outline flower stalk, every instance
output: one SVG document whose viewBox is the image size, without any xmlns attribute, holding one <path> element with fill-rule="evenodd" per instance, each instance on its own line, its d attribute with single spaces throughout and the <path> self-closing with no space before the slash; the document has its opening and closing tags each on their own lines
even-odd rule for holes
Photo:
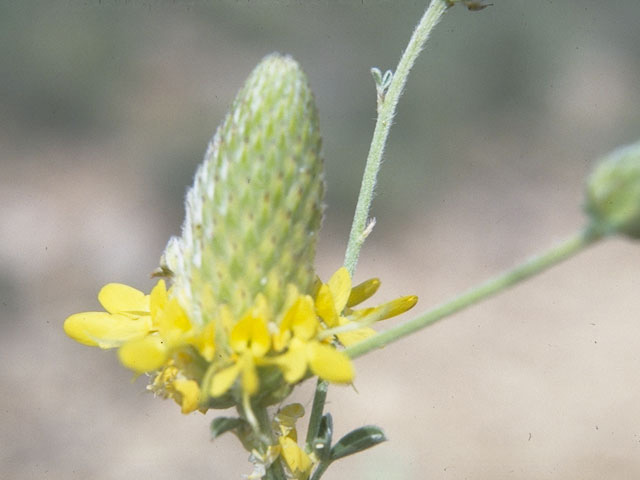
<svg viewBox="0 0 640 480">
<path fill-rule="evenodd" d="M 473 305 L 497 294 L 521 282 L 530 278 L 575 255 L 594 243 L 603 238 L 604 234 L 598 228 L 588 227 L 545 252 L 475 287 L 447 302 L 411 320 L 389 329 L 352 346 L 348 347 L 345 351 L 352 359 L 396 341 Z"/>
<path fill-rule="evenodd" d="M 344 260 L 344 265 L 352 277 L 354 275 L 361 249 L 367 237 L 375 224 L 375 220 L 369 221 L 369 212 L 384 150 L 398 102 L 406 84 L 409 73 L 432 31 L 450 5 L 442 0 L 432 0 L 415 29 L 394 73 L 387 71 L 383 78 L 377 68 L 372 69 L 378 92 L 377 99 L 377 119 L 367 158 Z M 317 432 L 324 408 L 329 383 L 319 379 L 314 396 L 313 408 L 317 415 L 310 416 L 308 432 Z M 307 444 L 311 441 L 308 435 Z"/>
<path fill-rule="evenodd" d="M 440 0 L 432 0 L 416 27 L 387 88 L 384 95 L 378 95 L 378 114 L 373 136 L 367 159 L 345 256 L 344 265 L 352 276 L 355 271 L 361 248 L 369 232 L 367 228 L 370 208 L 384 150 L 398 102 L 406 84 L 409 73 L 426 42 L 431 32 L 440 20 L 448 7 L 447 2 Z"/>
</svg>

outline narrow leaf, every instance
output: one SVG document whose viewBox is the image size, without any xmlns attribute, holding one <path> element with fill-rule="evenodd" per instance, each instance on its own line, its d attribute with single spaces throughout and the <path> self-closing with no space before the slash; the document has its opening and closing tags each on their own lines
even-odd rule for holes
<svg viewBox="0 0 640 480">
<path fill-rule="evenodd" d="M 331 459 L 332 461 L 367 449 L 387 440 L 382 430 L 376 426 L 364 426 L 349 433 L 340 439 L 331 450 Z"/>
<path fill-rule="evenodd" d="M 382 83 L 382 76 L 381 71 L 377 67 L 373 67 L 372 69 L 371 67 L 371 73 L 373 77 L 376 87 L 380 87 Z"/>
<path fill-rule="evenodd" d="M 314 439 L 312 447 L 317 456 L 321 461 L 325 461 L 329 459 L 331 455 L 331 446 L 333 431 L 333 423 L 331 414 L 327 413 L 322 417 L 317 437 Z"/>
<path fill-rule="evenodd" d="M 391 70 L 387 70 L 382 78 L 381 83 L 382 89 L 387 90 L 391 83 L 393 77 L 393 73 Z"/>
<path fill-rule="evenodd" d="M 212 439 L 216 439 L 221 435 L 227 432 L 235 429 L 239 427 L 244 422 L 242 419 L 234 417 L 218 417 L 213 420 L 210 427 L 212 436 Z"/>
</svg>

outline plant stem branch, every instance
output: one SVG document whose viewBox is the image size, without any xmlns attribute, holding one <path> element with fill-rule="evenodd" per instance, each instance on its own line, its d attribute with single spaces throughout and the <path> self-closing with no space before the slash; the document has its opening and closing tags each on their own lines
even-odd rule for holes
<svg viewBox="0 0 640 480">
<path fill-rule="evenodd" d="M 432 0 L 426 11 L 416 27 L 406 48 L 399 62 L 388 89 L 381 100 L 378 110 L 378 115 L 373 136 L 368 155 L 344 261 L 344 265 L 353 277 L 360 251 L 367 235 L 366 231 L 371 203 L 384 149 L 398 102 L 407 80 L 408 75 L 431 32 L 447 9 L 446 1 L 442 0 Z"/>
<path fill-rule="evenodd" d="M 318 377 L 316 388 L 309 420 L 309 427 L 307 432 L 306 443 L 307 452 L 310 453 L 313 451 L 313 442 L 317 436 L 322 418 L 328 387 L 328 383 Z"/>
<path fill-rule="evenodd" d="M 499 275 L 439 306 L 411 320 L 373 336 L 346 349 L 345 353 L 352 358 L 358 357 L 375 349 L 380 348 L 399 339 L 435 323 L 440 320 L 505 290 L 573 256 L 603 237 L 603 233 L 591 228 L 587 228 L 544 253 L 531 259 L 516 267 Z"/>
<path fill-rule="evenodd" d="M 266 407 L 262 406 L 253 406 L 253 413 L 258 423 L 258 434 L 259 440 L 262 444 L 260 450 L 263 455 L 267 455 L 269 447 L 276 443 L 271 426 L 271 421 Z M 281 457 L 279 456 L 268 466 L 266 473 L 266 480 L 286 480 L 286 476 L 281 461 Z"/>
<path fill-rule="evenodd" d="M 330 465 L 330 461 L 324 461 L 319 463 L 314 472 L 311 478 L 311 480 L 320 480 L 321 476 L 323 475 Z"/>
<path fill-rule="evenodd" d="M 353 277 L 361 248 L 370 230 L 367 230 L 369 212 L 380 164 L 397 104 L 405 85 L 410 71 L 432 30 L 436 25 L 448 7 L 444 0 L 432 0 L 415 29 L 407 46 L 401 58 L 388 88 L 383 97 L 379 98 L 378 115 L 367 159 L 344 261 L 344 265 Z M 317 434 L 322 417 L 329 383 L 319 379 L 316 388 L 307 436 L 307 449 Z M 327 465 L 317 471 L 313 478 L 319 479 Z"/>
</svg>

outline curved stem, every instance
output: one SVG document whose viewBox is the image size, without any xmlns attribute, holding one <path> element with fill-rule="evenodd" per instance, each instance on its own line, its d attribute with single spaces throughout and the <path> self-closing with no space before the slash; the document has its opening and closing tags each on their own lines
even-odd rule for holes
<svg viewBox="0 0 640 480">
<path fill-rule="evenodd" d="M 448 7 L 446 0 L 432 0 L 415 29 L 407 46 L 400 60 L 388 89 L 381 99 L 379 96 L 378 115 L 367 159 L 345 256 L 344 265 L 353 277 L 361 248 L 369 232 L 367 222 L 375 185 L 384 149 L 395 112 L 396 107 L 405 85 L 410 71 L 432 30 L 436 25 Z M 328 387 L 328 383 L 319 379 L 317 385 L 310 418 L 307 439 L 307 446 L 313 441 L 312 435 L 317 433 L 322 416 Z M 320 478 L 324 470 L 314 473 L 314 478 Z"/>
<path fill-rule="evenodd" d="M 398 101 L 404 88 L 409 73 L 432 30 L 436 25 L 448 7 L 444 0 L 432 0 L 413 33 L 405 51 L 400 60 L 388 89 L 380 100 L 375 128 L 367 159 L 353 222 L 344 261 L 344 265 L 353 277 L 361 248 L 367 236 L 367 223 L 375 185 L 383 153 Z"/>
<path fill-rule="evenodd" d="M 367 159 L 345 256 L 344 265 L 353 277 L 361 248 L 369 231 L 367 221 L 383 153 L 397 104 L 405 85 L 410 71 L 432 30 L 436 25 L 448 7 L 445 0 L 432 0 L 415 29 L 398 65 L 388 89 L 381 99 L 379 96 L 378 115 Z M 307 439 L 307 446 L 313 441 L 313 435 L 317 433 L 322 416 L 328 388 L 328 383 L 319 379 L 316 388 L 309 424 Z M 319 470 L 313 477 L 319 479 L 324 471 Z"/>
<path fill-rule="evenodd" d="M 346 349 L 345 353 L 352 358 L 358 357 L 370 351 L 384 346 L 419 330 L 435 323 L 440 320 L 505 290 L 510 287 L 539 273 L 571 257 L 603 237 L 603 233 L 591 228 L 587 228 L 544 253 L 531 259 L 516 267 L 499 275 L 447 302 L 411 320 L 373 336 Z"/>
</svg>

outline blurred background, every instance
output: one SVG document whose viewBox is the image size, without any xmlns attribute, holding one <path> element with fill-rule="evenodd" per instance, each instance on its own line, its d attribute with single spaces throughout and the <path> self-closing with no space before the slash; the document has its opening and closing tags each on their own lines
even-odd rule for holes
<svg viewBox="0 0 640 480">
<path fill-rule="evenodd" d="M 65 337 L 61 324 L 70 313 L 99 309 L 96 295 L 103 284 L 115 281 L 150 290 L 150 276 L 169 236 L 178 233 L 183 218 L 183 197 L 210 138 L 247 75 L 263 56 L 273 51 L 292 54 L 307 72 L 320 112 L 328 181 L 328 208 L 318 252 L 318 270 L 325 278 L 340 266 L 375 118 L 375 91 L 369 68 L 393 69 L 427 1 L 227 1 L 86 0 L 0 3 L 0 477 L 8 479 L 237 479 L 251 470 L 233 435 L 209 442 L 208 424 L 215 414 L 182 416 L 176 405 L 144 393 L 145 379 L 134 382 L 112 353 L 84 347 Z M 549 246 L 582 227 L 582 183 L 596 157 L 640 137 L 640 8 L 637 0 L 494 1 L 495 6 L 474 14 L 458 6 L 447 13 L 412 72 L 389 140 L 372 213 L 378 222 L 362 253 L 356 281 L 379 275 L 383 282 L 377 302 L 412 293 L 419 294 L 418 313 Z M 339 436 L 363 424 L 378 423 L 391 440 L 371 451 L 336 462 L 326 479 L 640 479 L 640 245 L 613 238 L 520 287 L 357 361 L 356 389 L 332 387 L 328 404 Z M 311 385 L 298 389 L 294 397 L 310 409 Z"/>
</svg>

